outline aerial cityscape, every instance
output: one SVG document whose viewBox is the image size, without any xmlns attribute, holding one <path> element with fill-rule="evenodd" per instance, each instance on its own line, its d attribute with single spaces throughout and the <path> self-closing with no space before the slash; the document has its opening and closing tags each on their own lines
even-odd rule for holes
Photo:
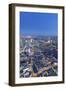
<svg viewBox="0 0 66 90">
<path fill-rule="evenodd" d="M 24 12 L 25 13 L 21 13 L 20 16 L 20 54 L 19 52 L 20 56 L 20 78 L 25 77 L 25 78 L 30 77 L 41 77 L 56 76 L 58 75 L 58 43 L 57 28 L 57 15 L 55 14 L 48 14 L 46 13 L 42 14 L 36 13 L 38 14 L 34 13 L 30 13 Z M 51 18 L 51 21 L 48 21 L 48 19 L 44 20 L 46 19 L 44 18 Z M 42 28 L 40 31 L 41 26 Z M 40 18 L 42 20 L 39 20 Z M 39 23 L 38 21 L 39 21 L 41 22 Z M 43 24 L 39 24 L 42 23 L 44 24 L 42 25 Z M 28 18 L 29 16 L 29 20 Z M 37 16 L 37 20 L 36 18 Z M 47 20 L 47 22 L 45 21 Z M 54 27 L 55 25 L 55 29 Z"/>
<path fill-rule="evenodd" d="M 20 44 L 20 77 L 27 77 L 36 76 L 34 77 L 39 76 L 56 76 L 58 71 L 57 70 L 57 63 L 58 65 L 57 58 L 58 60 L 57 55 L 57 37 L 44 37 L 38 36 L 36 37 L 32 36 L 34 37 L 28 36 L 24 36 L 26 37 L 21 37 Z"/>
</svg>

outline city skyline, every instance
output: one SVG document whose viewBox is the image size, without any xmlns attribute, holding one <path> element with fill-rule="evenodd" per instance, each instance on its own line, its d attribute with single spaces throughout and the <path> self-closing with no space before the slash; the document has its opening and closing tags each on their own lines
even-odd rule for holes
<svg viewBox="0 0 66 90">
<path fill-rule="evenodd" d="M 42 13 L 28 12 L 20 12 L 20 34 L 27 35 L 34 35 L 47 36 L 57 36 L 58 32 L 58 15 L 55 13 Z"/>
<path fill-rule="evenodd" d="M 42 77 L 57 76 L 58 74 L 58 40 L 57 42 L 58 37 L 56 37 L 58 32 L 58 28 L 57 24 L 58 22 L 58 18 L 57 14 L 49 13 L 43 13 L 27 12 L 20 12 L 20 78 L 21 78 L 25 77 L 23 78 L 36 77 Z"/>
</svg>

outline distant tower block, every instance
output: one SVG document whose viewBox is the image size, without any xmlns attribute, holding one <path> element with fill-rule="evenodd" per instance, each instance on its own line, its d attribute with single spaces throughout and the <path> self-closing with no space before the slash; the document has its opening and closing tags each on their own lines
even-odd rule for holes
<svg viewBox="0 0 66 90">
<path fill-rule="evenodd" d="M 51 37 L 50 39 L 49 37 L 47 43 L 52 43 Z"/>
<path fill-rule="evenodd" d="M 26 43 L 29 41 L 25 40 Z"/>
<path fill-rule="evenodd" d="M 30 47 L 28 50 L 29 56 L 33 55 L 33 51 Z"/>
<path fill-rule="evenodd" d="M 31 44 L 33 41 L 32 37 L 30 40 Z"/>
</svg>

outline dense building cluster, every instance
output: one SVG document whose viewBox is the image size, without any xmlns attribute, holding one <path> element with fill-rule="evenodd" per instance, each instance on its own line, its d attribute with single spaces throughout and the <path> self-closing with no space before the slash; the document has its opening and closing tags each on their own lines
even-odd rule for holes
<svg viewBox="0 0 66 90">
<path fill-rule="evenodd" d="M 52 76 L 57 76 L 58 74 L 58 49 L 57 36 L 23 36 L 21 37 L 20 38 L 20 77 L 41 77 L 45 76 L 43 77 Z"/>
</svg>

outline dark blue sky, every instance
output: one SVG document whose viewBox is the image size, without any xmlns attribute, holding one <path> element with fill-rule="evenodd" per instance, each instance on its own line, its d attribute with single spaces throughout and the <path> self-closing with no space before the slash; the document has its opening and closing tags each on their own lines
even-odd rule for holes
<svg viewBox="0 0 66 90">
<path fill-rule="evenodd" d="M 36 35 L 49 36 L 57 36 L 58 32 L 58 15 L 54 13 L 42 13 L 28 12 L 20 12 L 20 33 L 26 35 Z"/>
</svg>

